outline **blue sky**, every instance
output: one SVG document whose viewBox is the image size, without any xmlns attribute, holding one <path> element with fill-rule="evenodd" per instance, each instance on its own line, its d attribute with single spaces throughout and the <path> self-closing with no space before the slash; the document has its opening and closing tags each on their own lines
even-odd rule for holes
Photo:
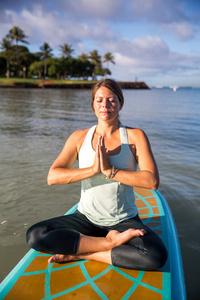
<svg viewBox="0 0 200 300">
<path fill-rule="evenodd" d="M 75 51 L 73 55 L 78 56 L 84 52 L 88 54 L 95 49 L 103 56 L 107 52 L 111 52 L 115 60 L 115 65 L 110 64 L 109 67 L 112 73 L 111 77 L 117 80 L 134 81 L 137 76 L 137 81 L 144 81 L 150 86 L 187 86 L 200 87 L 200 0 L 54 0 L 33 0 L 0 0 L 0 40 L 5 37 L 12 26 L 18 26 L 23 29 L 28 38 L 29 43 L 28 47 L 30 51 L 35 52 L 39 51 L 39 47 L 46 41 L 54 51 L 55 56 L 60 56 L 59 45 L 70 44 Z"/>
</svg>

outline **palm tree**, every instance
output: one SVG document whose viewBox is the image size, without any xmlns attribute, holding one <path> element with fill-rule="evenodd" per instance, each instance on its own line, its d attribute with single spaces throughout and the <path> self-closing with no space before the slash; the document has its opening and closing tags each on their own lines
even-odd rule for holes
<svg viewBox="0 0 200 300">
<path fill-rule="evenodd" d="M 44 62 L 44 77 L 46 77 L 47 73 L 47 59 L 51 57 L 52 57 L 52 53 L 51 52 L 53 51 L 49 45 L 48 43 L 44 42 L 44 43 L 40 48 L 40 49 L 42 52 L 42 58 Z"/>
<path fill-rule="evenodd" d="M 94 73 L 95 65 L 92 63 L 87 54 L 83 53 L 80 55 L 79 55 L 77 60 L 79 64 L 79 69 L 80 77 L 83 77 L 86 81 L 88 78 L 89 77 L 94 77 Z"/>
<path fill-rule="evenodd" d="M 101 56 L 99 55 L 97 50 L 94 50 L 91 52 L 90 53 L 89 59 L 93 62 L 92 63 L 96 65 L 100 65 L 101 63 Z"/>
<path fill-rule="evenodd" d="M 101 56 L 99 55 L 97 50 L 92 50 L 94 51 L 90 52 L 90 54 L 89 58 L 91 62 L 95 65 L 94 71 L 92 76 L 95 80 L 96 75 L 98 75 L 99 74 L 101 69 L 102 69 L 101 58 Z"/>
<path fill-rule="evenodd" d="M 4 38 L 3 39 L 1 43 L 1 50 L 2 48 L 5 52 L 6 60 L 6 77 L 9 78 L 10 76 L 10 66 L 9 55 L 9 51 L 11 47 L 11 43 L 8 39 Z"/>
<path fill-rule="evenodd" d="M 88 55 L 84 53 L 82 53 L 79 57 L 78 55 L 78 59 L 79 59 L 84 62 L 88 60 Z"/>
<path fill-rule="evenodd" d="M 28 43 L 25 39 L 25 38 L 29 37 L 25 35 L 23 30 L 16 26 L 12 26 L 14 27 L 10 29 L 9 32 L 6 37 L 9 39 L 10 39 L 11 42 L 15 41 L 16 42 L 16 46 L 18 46 L 18 42 L 20 42 L 28 44 Z M 16 53 L 15 51 L 17 66 L 17 75 L 18 77 L 19 58 L 19 54 L 18 47 L 16 47 Z"/>
<path fill-rule="evenodd" d="M 109 52 L 107 52 L 104 56 L 104 62 L 107 62 L 107 69 L 109 66 L 109 62 L 113 63 L 114 64 L 115 64 L 114 60 L 114 56 Z"/>
<path fill-rule="evenodd" d="M 60 45 L 60 50 L 62 53 L 62 57 L 64 58 L 71 57 L 71 55 L 74 51 L 74 49 L 72 49 L 72 45 L 66 44 L 62 44 L 64 45 Z"/>
<path fill-rule="evenodd" d="M 28 43 L 25 39 L 25 38 L 29 37 L 25 35 L 23 30 L 16 26 L 12 26 L 14 27 L 10 29 L 8 34 L 7 35 L 7 39 L 8 37 L 11 41 L 12 43 L 15 40 L 17 46 L 19 41 L 20 42 L 28 44 Z"/>
</svg>

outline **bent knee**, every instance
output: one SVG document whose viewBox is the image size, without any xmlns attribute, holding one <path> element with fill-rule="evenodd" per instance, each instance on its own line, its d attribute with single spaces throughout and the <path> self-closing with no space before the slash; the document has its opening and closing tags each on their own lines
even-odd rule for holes
<svg viewBox="0 0 200 300">
<path fill-rule="evenodd" d="M 32 248 L 33 248 L 34 241 L 32 232 L 31 228 L 29 228 L 26 233 L 26 241 L 29 247 Z"/>
<path fill-rule="evenodd" d="M 147 270 L 157 270 L 161 268 L 165 265 L 166 262 L 168 257 L 168 253 L 164 245 L 163 247 L 156 248 L 155 251 L 153 253 L 149 253 L 149 255 L 147 261 Z"/>
<path fill-rule="evenodd" d="M 26 241 L 29 247 L 34 249 L 37 250 L 38 250 L 38 242 L 39 238 L 38 231 L 35 227 L 34 229 L 34 226 L 32 226 L 27 230 L 26 237 Z"/>
<path fill-rule="evenodd" d="M 164 246 L 160 251 L 160 256 L 158 269 L 164 266 L 166 262 L 168 257 L 168 253 L 166 248 Z"/>
</svg>

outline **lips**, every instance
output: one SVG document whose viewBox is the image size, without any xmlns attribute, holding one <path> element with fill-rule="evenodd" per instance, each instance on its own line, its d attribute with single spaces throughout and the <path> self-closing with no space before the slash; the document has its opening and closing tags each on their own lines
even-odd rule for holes
<svg viewBox="0 0 200 300">
<path fill-rule="evenodd" d="M 111 112 L 109 111 L 100 111 L 101 114 L 109 114 Z"/>
</svg>

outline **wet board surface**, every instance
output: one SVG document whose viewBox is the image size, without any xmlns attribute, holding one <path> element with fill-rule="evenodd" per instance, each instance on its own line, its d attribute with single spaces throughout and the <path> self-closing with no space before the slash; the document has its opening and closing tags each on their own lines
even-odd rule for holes
<svg viewBox="0 0 200 300">
<path fill-rule="evenodd" d="M 103 263 L 85 260 L 61 264 L 56 263 L 48 264 L 49 255 L 32 250 L 30 250 L 0 285 L 0 299 L 13 300 L 18 300 L 57 299 L 61 300 L 80 299 L 92 300 L 107 299 L 111 300 L 126 299 L 150 299 L 154 300 L 161 299 L 186 299 L 185 292 L 185 286 L 180 249 L 175 224 L 171 212 L 166 201 L 159 192 L 135 187 L 134 191 L 139 214 L 142 221 L 159 235 L 164 242 L 168 250 L 168 259 L 164 267 L 157 271 L 138 271 L 119 268 Z M 77 205 L 67 212 L 67 214 L 75 212 Z"/>
</svg>

